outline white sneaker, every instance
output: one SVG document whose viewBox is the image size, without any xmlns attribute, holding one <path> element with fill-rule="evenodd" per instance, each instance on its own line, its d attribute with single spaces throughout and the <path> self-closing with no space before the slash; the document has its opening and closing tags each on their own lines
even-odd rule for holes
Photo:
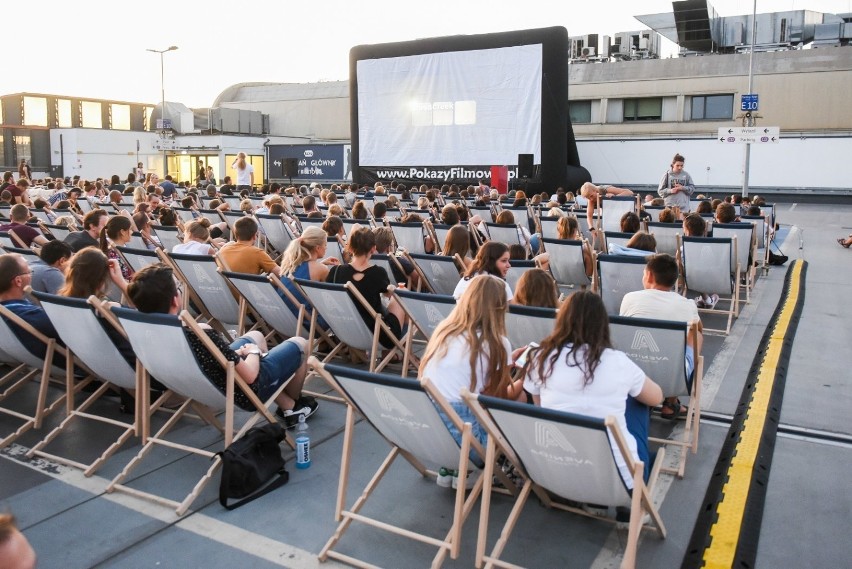
<svg viewBox="0 0 852 569">
<path fill-rule="evenodd" d="M 706 307 L 710 309 L 714 309 L 719 300 L 719 295 L 714 293 L 710 296 L 709 301 L 705 301 Z"/>
</svg>

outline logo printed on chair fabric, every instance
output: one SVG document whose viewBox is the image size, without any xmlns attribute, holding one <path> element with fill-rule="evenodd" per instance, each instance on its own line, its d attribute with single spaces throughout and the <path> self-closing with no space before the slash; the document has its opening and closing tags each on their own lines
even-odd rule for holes
<svg viewBox="0 0 852 569">
<path fill-rule="evenodd" d="M 631 345 L 631 349 L 636 350 L 645 349 L 651 352 L 656 353 L 660 352 L 660 349 L 654 338 L 652 333 L 646 329 L 640 329 L 635 332 L 633 340 Z"/>
</svg>

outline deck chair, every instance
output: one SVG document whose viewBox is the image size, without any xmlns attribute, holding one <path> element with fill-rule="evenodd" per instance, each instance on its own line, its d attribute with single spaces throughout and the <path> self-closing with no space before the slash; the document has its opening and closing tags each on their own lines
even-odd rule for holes
<svg viewBox="0 0 852 569">
<path fill-rule="evenodd" d="M 10 232 L 0 232 L 0 247 L 7 249 L 11 247 L 19 247 L 18 242 L 14 240 Z"/>
<path fill-rule="evenodd" d="M 648 232 L 654 236 L 657 244 L 656 249 L 656 253 L 664 253 L 675 257 L 678 251 L 677 236 L 683 234 L 683 228 L 681 224 L 677 223 L 651 222 L 647 222 Z"/>
<path fill-rule="evenodd" d="M 701 410 L 700 401 L 703 372 L 703 356 L 696 350 L 694 360 L 695 366 L 690 388 L 684 365 L 688 334 L 692 336 L 693 346 L 697 346 L 697 323 L 690 323 L 621 316 L 609 316 L 610 334 L 614 348 L 623 352 L 661 387 L 665 396 L 690 396 L 683 436 L 680 440 L 663 439 L 650 437 L 649 441 L 681 447 L 679 463 L 675 469 L 662 468 L 663 472 L 672 473 L 683 479 L 688 452 L 697 453 Z"/>
<path fill-rule="evenodd" d="M 755 228 L 755 237 L 756 239 L 754 260 L 756 267 L 766 270 L 768 266 L 769 238 L 769 229 L 768 216 L 750 216 L 744 215 L 740 216 L 741 222 L 748 222 L 753 224 Z"/>
<path fill-rule="evenodd" d="M 420 282 L 425 284 L 433 293 L 445 295 L 452 295 L 461 277 L 461 272 L 464 266 L 463 262 L 455 257 L 410 253 L 406 256 L 420 276 Z"/>
<path fill-rule="evenodd" d="M 727 238 L 681 237 L 682 263 L 685 285 L 683 292 L 685 297 L 689 290 L 705 293 L 718 293 L 721 301 L 729 305 L 727 311 L 717 307 L 711 309 L 699 308 L 699 313 L 712 313 L 727 316 L 727 323 L 725 329 L 711 329 L 704 325 L 704 332 L 729 334 L 734 316 L 738 316 L 739 306 L 739 264 L 737 260 L 737 236 Z"/>
<path fill-rule="evenodd" d="M 32 293 L 40 302 L 67 348 L 70 357 L 76 357 L 104 383 L 75 407 L 74 394 L 76 392 L 72 367 L 66 370 L 66 400 L 67 414 L 63 421 L 27 453 L 27 457 L 40 456 L 82 470 L 85 476 L 91 476 L 131 437 L 142 433 L 142 424 L 147 418 L 146 410 L 140 409 L 138 398 L 132 422 L 123 421 L 92 413 L 89 409 L 112 387 L 141 393 L 141 378 L 136 372 L 136 368 L 128 363 L 116 347 L 102 326 L 94 305 L 101 303 L 93 296 L 88 300 L 36 292 Z M 78 419 L 89 419 L 121 429 L 119 436 L 92 462 L 84 463 L 42 450 L 64 431 L 73 430 L 73 422 Z"/>
<path fill-rule="evenodd" d="M 430 221 L 428 224 L 435 239 L 436 249 L 439 250 L 443 250 L 445 241 L 448 234 L 453 225 L 439 224 L 432 224 Z M 469 230 L 467 222 L 460 224 Z"/>
<path fill-rule="evenodd" d="M 53 222 L 52 221 L 46 210 L 42 209 L 33 208 L 29 210 L 30 214 L 34 217 L 41 223 L 45 223 L 49 224 Z"/>
<path fill-rule="evenodd" d="M 198 212 L 204 217 L 210 221 L 211 226 L 221 223 L 224 220 L 220 214 L 219 210 L 213 209 L 199 209 Z"/>
<path fill-rule="evenodd" d="M 366 354 L 369 364 L 370 371 L 381 371 L 398 355 L 404 358 L 405 348 L 400 339 L 396 337 L 380 316 L 376 314 L 352 283 L 341 284 L 325 283 L 300 279 L 293 279 L 314 308 L 311 315 L 309 344 L 312 348 L 319 335 L 318 328 L 318 316 L 321 315 L 339 342 L 324 359 L 323 363 L 327 362 L 346 349 Z M 379 337 L 382 331 L 393 341 L 394 347 L 381 359 Z M 367 325 L 357 309 L 356 302 L 360 303 L 375 320 L 372 328 Z"/>
<path fill-rule="evenodd" d="M 149 249 L 143 238 L 141 233 L 137 231 L 132 231 L 130 239 L 127 244 L 127 247 L 137 249 Z"/>
<path fill-rule="evenodd" d="M 543 238 L 542 243 L 549 256 L 550 271 L 559 286 L 560 292 L 569 293 L 579 288 L 588 286 L 593 283 L 594 275 L 590 278 L 586 273 L 583 254 L 583 242 L 579 240 L 564 240 Z"/>
<path fill-rule="evenodd" d="M 158 250 L 157 253 L 162 261 L 173 268 L 177 276 L 188 286 L 184 309 L 190 299 L 208 324 L 233 339 L 235 329 L 237 335 L 244 333 L 240 320 L 241 313 L 239 305 L 225 280 L 219 272 L 215 257 L 208 255 L 195 255 L 171 253 Z"/>
<path fill-rule="evenodd" d="M 288 224 L 284 222 L 280 215 L 256 214 L 255 217 L 266 239 L 267 249 L 275 253 L 275 256 L 282 254 L 287 248 L 292 240 L 296 238 Z"/>
<path fill-rule="evenodd" d="M 383 268 L 388 276 L 389 282 L 394 283 L 398 282 L 396 274 L 394 272 L 394 266 L 404 275 L 404 271 L 395 256 L 389 255 L 373 254 L 370 259 L 372 263 Z"/>
<path fill-rule="evenodd" d="M 132 215 L 136 208 L 136 203 L 135 205 L 132 201 L 128 202 L 124 201 L 121 203 L 113 203 L 111 204 L 116 214 L 118 214 L 122 211 L 126 211 L 128 214 Z M 131 201 L 133 196 L 130 196 Z"/>
<path fill-rule="evenodd" d="M 750 293 L 754 285 L 756 274 L 754 259 L 756 255 L 756 228 L 753 223 L 715 223 L 713 229 L 713 238 L 736 237 L 737 249 L 736 259 L 739 266 L 739 273 L 742 281 L 738 281 L 746 293 L 745 303 L 750 303 Z M 735 272 L 732 266 L 732 274 Z"/>
<path fill-rule="evenodd" d="M 55 352 L 67 356 L 66 351 L 57 341 L 42 334 L 6 307 L 0 304 L 0 352 L 14 369 L 0 378 L 0 387 L 4 388 L 0 395 L 0 413 L 24 421 L 22 425 L 8 435 L 0 435 L 0 448 L 4 448 L 32 428 L 40 429 L 44 418 L 62 405 L 66 398 L 66 393 L 48 403 L 48 389 L 51 378 L 61 378 L 65 384 L 66 370 L 51 364 Z M 37 376 L 40 380 L 34 410 L 30 414 L 2 405 L 8 398 Z M 45 345 L 45 358 L 41 359 L 30 352 L 10 326 L 10 322 L 29 333 Z M 88 381 L 85 380 L 76 384 L 75 389 L 80 390 Z M 70 365 L 73 373 L 73 360 L 66 358 L 66 367 Z"/>
<path fill-rule="evenodd" d="M 122 256 L 128 265 L 135 273 L 147 266 L 161 262 L 159 257 L 155 251 L 144 249 L 137 249 L 126 247 L 116 247 L 116 249 Z"/>
<path fill-rule="evenodd" d="M 158 225 L 160 226 L 154 226 L 155 233 L 166 251 L 172 251 L 175 246 L 183 243 L 180 237 L 180 231 L 178 227 L 164 226 Z"/>
<path fill-rule="evenodd" d="M 196 218 L 193 214 L 193 210 L 189 208 L 177 207 L 171 207 L 177 214 L 183 223 L 186 224 Z"/>
<path fill-rule="evenodd" d="M 373 565 L 334 550 L 353 521 L 438 547 L 438 551 L 431 564 L 433 568 L 440 567 L 448 555 L 455 560 L 459 556 L 462 525 L 475 505 L 482 488 L 482 477 L 478 479 L 465 500 L 464 483 L 456 490 L 450 530 L 443 539 L 421 534 L 359 513 L 399 455 L 405 458 L 421 476 L 434 480 L 437 469 L 443 466 L 454 467 L 459 471 L 459 479 L 464 481 L 472 465 L 468 457 L 471 449 L 480 455 L 485 451 L 472 435 L 470 423 L 464 423 L 442 397 L 426 382 L 382 374 L 372 373 L 336 365 L 323 365 L 312 357 L 308 363 L 344 396 L 348 403 L 335 517 L 340 523 L 335 532 L 319 553 L 320 562 L 332 558 L 355 566 L 366 567 Z M 350 508 L 346 508 L 356 411 L 390 444 L 391 450 L 360 496 Z M 462 432 L 461 447 L 452 437 L 438 413 L 435 405 L 439 405 Z M 416 513 L 418 504 L 400 498 L 396 507 L 410 506 Z"/>
<path fill-rule="evenodd" d="M 416 292 L 400 289 L 396 289 L 392 292 L 409 319 L 409 329 L 405 339 L 406 349 L 403 364 L 403 375 L 407 373 L 408 366 L 411 361 L 415 342 L 428 342 L 437 325 L 447 317 L 458 303 L 452 295 L 444 295 Z"/>
<path fill-rule="evenodd" d="M 49 223 L 41 223 L 40 221 L 39 226 L 43 233 L 52 235 L 55 240 L 64 241 L 65 239 L 71 231 L 68 226 L 62 225 L 57 225 Z"/>
<path fill-rule="evenodd" d="M 529 270 L 538 267 L 538 263 L 533 260 L 512 260 L 511 265 L 507 273 L 505 278 L 510 287 L 514 291 L 516 288 L 519 280 L 524 273 Z"/>
<path fill-rule="evenodd" d="M 485 223 L 490 240 L 501 242 L 509 246 L 519 244 L 523 246 L 527 250 L 527 245 L 521 236 L 520 225 L 508 225 L 486 222 Z"/>
<path fill-rule="evenodd" d="M 515 305 L 510 305 L 505 317 L 506 332 L 511 346 L 515 349 L 526 346 L 532 342 L 539 343 L 553 331 L 557 313 L 556 309 Z"/>
<path fill-rule="evenodd" d="M 281 282 L 275 275 L 256 275 L 226 271 L 221 271 L 221 275 L 240 294 L 240 322 L 245 322 L 250 307 L 268 329 L 266 336 L 268 340 L 271 335 L 277 334 L 282 341 L 295 336 L 307 336 L 308 330 L 306 326 L 307 321 L 304 304 L 294 297 L 284 286 L 278 287 L 274 281 Z M 282 296 L 284 293 L 293 305 L 292 310 Z M 287 292 L 278 292 L 282 290 Z"/>
<path fill-rule="evenodd" d="M 636 212 L 638 209 L 638 196 L 614 196 L 610 198 L 602 199 L 598 196 L 598 207 L 601 214 L 599 221 L 598 229 L 605 231 L 620 231 L 620 221 L 622 216 L 628 212 Z"/>
<path fill-rule="evenodd" d="M 233 235 L 234 229 L 234 223 L 238 220 L 246 216 L 244 212 L 239 210 L 235 211 L 227 211 L 217 210 L 221 219 L 219 221 L 225 221 L 229 229 Z"/>
<path fill-rule="evenodd" d="M 637 257 L 606 254 L 608 255 L 598 255 L 597 260 L 598 288 L 608 315 L 619 315 L 622 299 L 627 293 L 644 289 L 643 275 L 646 264 L 645 257 Z"/>
<path fill-rule="evenodd" d="M 610 244 L 614 244 L 626 247 L 627 244 L 634 235 L 634 233 L 615 231 L 603 231 L 604 236 L 605 250 L 609 251 Z"/>
<path fill-rule="evenodd" d="M 146 314 L 130 309 L 112 308 L 127 336 L 138 358 L 137 363 L 141 370 L 143 387 L 140 392 L 143 408 L 148 405 L 148 379 L 151 374 L 166 387 L 187 399 L 155 434 L 143 433 L 143 447 L 108 485 L 107 492 L 120 491 L 173 508 L 178 516 L 183 515 L 202 492 L 221 464 L 221 458 L 215 451 L 165 439 L 167 435 L 191 408 L 208 423 L 224 434 L 222 450 L 238 439 L 262 417 L 273 424 L 277 421 L 267 408 L 290 381 L 285 381 L 267 401 L 261 401 L 236 372 L 233 362 L 228 362 L 188 312 L 183 311 L 180 317 L 166 314 Z M 187 496 L 178 501 L 125 485 L 124 481 L 156 445 L 202 456 L 213 462 Z M 199 367 L 186 336 L 182 322 L 197 335 L 226 371 L 226 394 L 222 393 L 212 384 Z M 233 395 L 240 388 L 256 407 L 239 430 L 235 432 L 235 407 Z M 216 419 L 215 413 L 225 413 L 224 426 Z"/>
<path fill-rule="evenodd" d="M 653 503 L 652 496 L 665 449 L 658 452 L 648 485 L 643 480 L 644 464 L 632 458 L 624 436 L 614 418 L 598 419 L 480 395 L 476 397 L 467 392 L 463 396 L 480 423 L 488 432 L 483 489 L 476 554 L 476 566 L 518 567 L 499 560 L 531 492 L 535 493 L 544 506 L 602 519 L 583 510 L 554 500 L 552 495 L 569 501 L 630 508 L 629 528 L 621 568 L 635 568 L 640 531 L 644 528 L 654 529 L 662 539 L 667 534 L 659 513 Z M 524 482 L 501 533 L 490 554 L 485 554 L 491 502 L 492 479 L 497 452 L 505 454 Z M 629 490 L 623 480 L 615 459 L 616 453 L 620 453 L 632 474 L 633 490 Z M 643 515 L 650 514 L 652 526 L 643 526 Z"/>
<path fill-rule="evenodd" d="M 407 223 L 389 222 L 388 225 L 392 230 L 397 247 L 401 247 L 410 254 L 426 254 L 424 238 L 424 227 L 422 223 Z"/>
<path fill-rule="evenodd" d="M 558 239 L 558 235 L 557 224 L 560 218 L 561 217 L 557 217 L 544 216 L 539 218 L 539 222 L 541 229 L 542 238 Z"/>
<path fill-rule="evenodd" d="M 536 219 L 529 207 L 519 207 L 503 206 L 500 211 L 508 211 L 512 212 L 516 224 L 527 229 L 532 233 L 539 229 L 536 223 Z M 533 225 L 529 224 L 532 219 Z"/>
</svg>

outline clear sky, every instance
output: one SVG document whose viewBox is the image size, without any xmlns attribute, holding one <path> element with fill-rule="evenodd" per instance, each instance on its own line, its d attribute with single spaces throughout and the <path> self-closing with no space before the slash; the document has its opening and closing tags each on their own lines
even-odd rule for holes
<svg viewBox="0 0 852 569">
<path fill-rule="evenodd" d="M 208 107 L 227 86 L 243 82 L 307 82 L 348 79 L 348 54 L 352 46 L 458 34 L 475 34 L 561 25 L 567 28 L 569 35 L 602 34 L 646 29 L 632 16 L 672 11 L 670 0 L 430 0 L 426 1 L 350 0 L 236 0 L 149 0 L 125 2 L 110 0 L 13 0 L 4 6 L 6 30 L 3 52 L 6 72 L 0 75 L 0 94 L 31 92 L 156 104 L 161 99 L 160 56 L 145 49 L 164 49 L 175 44 L 179 50 L 165 54 L 165 98 L 192 107 Z M 757 13 L 806 9 L 831 13 L 852 12 L 852 0 L 758 0 Z M 752 13 L 753 0 L 709 0 L 721 16 Z M 664 40 L 664 55 L 674 51 L 673 44 Z"/>
</svg>

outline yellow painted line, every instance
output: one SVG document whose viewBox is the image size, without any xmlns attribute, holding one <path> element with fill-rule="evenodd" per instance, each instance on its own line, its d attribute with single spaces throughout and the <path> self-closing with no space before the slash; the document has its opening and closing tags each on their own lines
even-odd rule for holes
<svg viewBox="0 0 852 569">
<path fill-rule="evenodd" d="M 710 530 L 711 542 L 704 552 L 704 566 L 709 569 L 728 569 L 733 566 L 755 463 L 765 425 L 767 412 L 785 335 L 789 327 L 800 292 L 802 261 L 796 260 L 792 271 L 787 297 L 771 334 L 763 361 L 757 376 L 755 386 L 737 446 L 728 471 L 728 480 L 722 488 L 722 498 L 717 507 L 718 518 Z"/>
</svg>

